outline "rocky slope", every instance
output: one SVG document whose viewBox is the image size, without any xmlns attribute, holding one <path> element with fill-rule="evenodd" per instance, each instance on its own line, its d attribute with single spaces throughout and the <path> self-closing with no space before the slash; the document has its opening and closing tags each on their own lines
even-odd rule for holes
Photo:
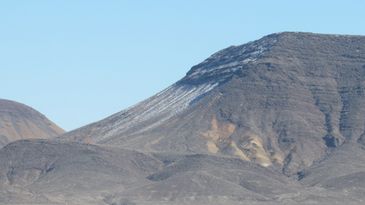
<svg viewBox="0 0 365 205">
<path fill-rule="evenodd" d="M 22 139 L 37 138 L 43 138 L 47 139 L 55 137 L 64 133 L 64 130 L 59 127 L 49 120 L 43 115 L 35 110 L 23 104 L 12 101 L 0 99 L 0 148 L 10 142 Z"/>
<path fill-rule="evenodd" d="M 0 150 L 0 204 L 60 204 L 137 205 L 174 204 L 178 205 L 237 204 L 277 205 L 286 204 L 363 204 L 365 200 L 364 194 L 365 152 L 365 93 L 365 37 L 286 32 L 270 35 L 241 46 L 233 46 L 218 52 L 190 70 L 184 78 L 160 93 L 128 109 L 102 120 L 65 134 L 54 140 L 22 140 L 11 143 Z"/>
<path fill-rule="evenodd" d="M 217 200 L 222 201 L 244 199 L 269 201 L 279 194 L 289 194 L 295 192 L 291 188 L 299 187 L 297 183 L 273 171 L 238 159 L 217 157 L 206 155 L 187 155 L 152 153 L 148 154 L 125 149 L 107 147 L 68 142 L 61 143 L 42 140 L 25 140 L 12 143 L 0 150 L 0 203 L 27 203 L 31 202 L 40 204 L 57 203 L 62 204 L 66 203 L 73 204 L 122 204 L 126 201 L 141 204 L 149 201 L 155 203 L 173 201 L 184 201 L 189 202 L 210 200 L 206 202 Z"/>
<path fill-rule="evenodd" d="M 306 33 L 279 33 L 267 36 L 259 40 L 240 46 L 232 46 L 216 53 L 190 70 L 184 78 L 165 90 L 133 107 L 100 121 L 66 134 L 63 138 L 98 144 L 108 144 L 148 151 L 166 151 L 184 153 L 198 153 L 237 156 L 244 160 L 254 162 L 266 167 L 273 166 L 289 176 L 295 175 L 325 156 L 327 152 L 339 146 L 346 141 L 363 143 L 365 127 L 364 87 L 365 71 L 365 38 L 360 36 L 325 35 Z"/>
</svg>

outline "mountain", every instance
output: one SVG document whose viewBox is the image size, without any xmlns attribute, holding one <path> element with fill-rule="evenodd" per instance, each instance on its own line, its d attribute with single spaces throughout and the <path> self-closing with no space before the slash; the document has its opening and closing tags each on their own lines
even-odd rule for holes
<svg viewBox="0 0 365 205">
<path fill-rule="evenodd" d="M 294 175 L 326 156 L 328 152 L 346 142 L 359 142 L 364 144 L 365 112 L 364 82 L 365 78 L 365 38 L 360 36 L 328 35 L 305 33 L 295 33 L 285 32 L 266 36 L 259 40 L 239 46 L 231 46 L 214 54 L 203 62 L 193 67 L 184 78 L 160 93 L 128 109 L 100 121 L 68 133 L 63 138 L 91 143 L 112 145 L 146 151 L 213 154 L 224 156 L 237 156 L 246 161 L 251 161 L 266 167 L 273 166 L 289 176 Z"/>
<path fill-rule="evenodd" d="M 43 115 L 34 109 L 23 104 L 8 100 L 0 99 L 0 148 L 10 142 L 22 139 L 39 138 L 43 138 L 47 139 L 55 137 L 64 133 L 64 130 L 59 127 L 52 122 Z"/>
<path fill-rule="evenodd" d="M 49 140 L 30 139 L 13 142 L 0 149 L 0 204 L 41 204 L 164 205 L 253 204 L 260 205 L 299 204 L 363 204 L 365 188 L 365 91 L 365 36 L 332 35 L 286 32 L 272 34 L 240 46 L 232 46 L 217 52 L 201 63 L 191 68 L 185 77 L 161 92 L 132 107 L 104 119 Z"/>
</svg>

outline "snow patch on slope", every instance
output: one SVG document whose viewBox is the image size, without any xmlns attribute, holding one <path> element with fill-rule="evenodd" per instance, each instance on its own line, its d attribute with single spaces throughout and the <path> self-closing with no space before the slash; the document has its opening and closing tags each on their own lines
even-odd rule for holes
<svg viewBox="0 0 365 205">
<path fill-rule="evenodd" d="M 105 133 L 99 141 L 119 134 L 145 122 L 155 120 L 155 121 L 147 123 L 147 126 L 139 128 L 134 134 L 140 133 L 146 130 L 151 129 L 161 124 L 172 117 L 180 113 L 189 107 L 194 100 L 205 94 L 215 88 L 219 83 L 207 83 L 205 84 L 196 85 L 182 84 L 175 84 L 146 100 L 134 106 L 112 116 L 106 119 L 114 123 L 105 123 L 110 125 L 105 128 Z"/>
<path fill-rule="evenodd" d="M 277 42 L 276 38 L 268 37 L 261 38 L 263 39 L 239 46 L 232 46 L 218 52 L 214 54 L 198 65 L 193 67 L 189 72 L 185 78 L 185 79 L 190 80 L 197 80 L 201 78 L 213 77 L 214 79 L 219 78 L 222 82 L 228 77 L 233 75 L 237 71 L 242 68 L 247 64 L 256 62 L 257 60 Z"/>
</svg>

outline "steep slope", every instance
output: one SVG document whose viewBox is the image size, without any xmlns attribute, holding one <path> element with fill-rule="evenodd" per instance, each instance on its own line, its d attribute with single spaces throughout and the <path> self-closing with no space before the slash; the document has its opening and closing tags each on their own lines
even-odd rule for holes
<svg viewBox="0 0 365 205">
<path fill-rule="evenodd" d="M 49 120 L 43 115 L 35 110 L 23 104 L 12 101 L 0 99 L 0 148 L 8 143 L 16 140 L 34 138 L 50 138 L 55 137 L 64 133 L 62 129 Z"/>
<path fill-rule="evenodd" d="M 365 86 L 365 37 L 286 32 L 270 35 L 241 46 L 233 46 L 218 52 L 190 70 L 184 78 L 160 93 L 126 110 L 100 121 L 66 134 L 63 139 L 82 141 L 90 143 L 115 145 L 149 151 L 166 151 L 184 153 L 199 153 L 237 156 L 245 160 L 255 162 L 263 166 L 274 166 L 288 175 L 293 175 L 325 156 L 327 152 L 339 146 L 345 141 L 363 142 L 365 122 L 364 90 Z"/>
</svg>

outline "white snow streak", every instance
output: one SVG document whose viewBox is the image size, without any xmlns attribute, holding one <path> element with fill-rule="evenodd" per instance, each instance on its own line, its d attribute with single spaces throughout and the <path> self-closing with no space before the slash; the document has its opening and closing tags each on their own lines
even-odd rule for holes
<svg viewBox="0 0 365 205">
<path fill-rule="evenodd" d="M 208 92 L 214 88 L 219 84 L 217 82 L 212 84 L 203 84 L 194 86 L 192 85 L 173 85 L 152 97 L 126 110 L 116 114 L 110 117 L 112 119 L 118 119 L 113 123 L 105 129 L 106 133 L 103 137 L 104 140 L 111 136 L 117 135 L 117 134 L 126 130 L 149 120 L 156 119 L 156 122 L 149 122 L 147 126 L 138 130 L 138 133 L 143 131 L 157 126 L 161 124 L 172 117 L 183 111 L 196 99 L 200 96 Z"/>
<path fill-rule="evenodd" d="M 244 65 L 250 63 L 256 62 L 260 56 L 272 46 L 276 41 L 275 39 L 268 39 L 260 41 L 268 41 L 265 43 L 259 43 L 259 41 L 253 42 L 240 46 L 232 46 L 226 49 L 220 51 L 214 54 L 207 59 L 201 64 L 202 66 L 198 68 L 188 76 L 192 79 L 196 79 L 202 76 L 217 75 L 226 73 L 235 72 L 240 69 Z M 228 60 L 228 63 L 223 64 L 219 64 L 216 66 L 209 65 L 209 62 L 214 62 L 225 61 Z M 208 63 L 208 66 L 204 65 Z"/>
</svg>

